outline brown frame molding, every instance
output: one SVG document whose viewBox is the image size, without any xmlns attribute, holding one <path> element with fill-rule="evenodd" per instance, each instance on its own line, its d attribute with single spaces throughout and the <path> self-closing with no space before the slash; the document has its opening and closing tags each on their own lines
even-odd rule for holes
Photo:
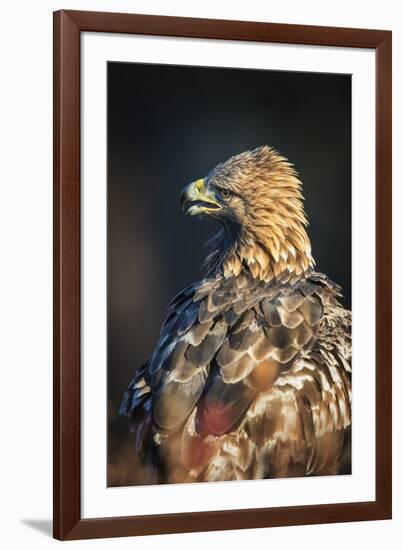
<svg viewBox="0 0 402 550">
<path fill-rule="evenodd" d="M 62 540 L 107 537 L 324 523 L 389 519 L 392 512 L 391 325 L 391 91 L 392 33 L 388 31 L 173 17 L 62 10 L 54 13 L 54 537 Z M 80 455 L 80 34 L 85 31 L 188 37 L 364 48 L 375 48 L 376 67 L 376 500 L 372 502 L 191 513 L 86 519 L 81 518 L 80 496 L 81 488 Z"/>
</svg>

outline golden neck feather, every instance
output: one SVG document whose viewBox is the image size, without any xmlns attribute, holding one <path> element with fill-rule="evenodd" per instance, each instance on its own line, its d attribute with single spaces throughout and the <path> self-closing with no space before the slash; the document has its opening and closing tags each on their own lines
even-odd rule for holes
<svg viewBox="0 0 402 550">
<path fill-rule="evenodd" d="M 209 274 L 219 269 L 225 277 L 238 276 L 245 269 L 249 271 L 253 277 L 268 281 L 275 278 L 282 279 L 298 278 L 312 269 L 315 263 L 311 251 L 310 241 L 305 229 L 307 222 L 303 206 L 303 198 L 301 192 L 301 184 L 292 166 L 282 157 L 276 155 L 271 168 L 254 177 L 244 198 L 247 207 L 245 216 L 236 233 L 228 234 L 228 227 L 220 232 L 210 243 L 214 249 L 205 262 Z"/>
</svg>

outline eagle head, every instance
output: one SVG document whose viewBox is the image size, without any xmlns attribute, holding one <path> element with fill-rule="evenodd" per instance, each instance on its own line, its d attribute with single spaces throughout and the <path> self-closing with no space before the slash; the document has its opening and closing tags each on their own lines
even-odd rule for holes
<svg viewBox="0 0 402 550">
<path fill-rule="evenodd" d="M 203 178 L 195 180 L 185 187 L 181 196 L 182 208 L 190 215 L 208 215 L 222 223 L 223 229 L 212 242 L 215 248 L 207 260 L 209 271 L 223 267 L 225 276 L 238 275 L 243 268 L 251 272 L 252 276 L 267 280 L 286 274 L 300 276 L 311 268 L 314 263 L 311 253 L 311 246 L 305 229 L 307 222 L 303 206 L 303 197 L 301 191 L 301 183 L 292 164 L 272 148 L 267 146 L 262 146 L 253 150 L 243 152 L 218 165 Z"/>
</svg>

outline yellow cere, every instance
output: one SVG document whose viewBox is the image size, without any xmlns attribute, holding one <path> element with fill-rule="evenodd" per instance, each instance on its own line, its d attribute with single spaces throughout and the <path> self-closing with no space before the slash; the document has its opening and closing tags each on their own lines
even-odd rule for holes
<svg viewBox="0 0 402 550">
<path fill-rule="evenodd" d="M 201 193 L 205 191 L 204 178 L 203 180 L 202 178 L 195 181 L 195 187 L 198 192 Z"/>
</svg>

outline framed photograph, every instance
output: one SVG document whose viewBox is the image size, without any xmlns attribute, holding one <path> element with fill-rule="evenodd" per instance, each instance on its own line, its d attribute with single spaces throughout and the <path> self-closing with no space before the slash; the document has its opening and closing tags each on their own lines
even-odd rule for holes
<svg viewBox="0 0 402 550">
<path fill-rule="evenodd" d="M 391 517 L 391 32 L 387 31 L 60 10 L 54 16 L 54 535 L 58 540 L 384 519 Z"/>
</svg>

